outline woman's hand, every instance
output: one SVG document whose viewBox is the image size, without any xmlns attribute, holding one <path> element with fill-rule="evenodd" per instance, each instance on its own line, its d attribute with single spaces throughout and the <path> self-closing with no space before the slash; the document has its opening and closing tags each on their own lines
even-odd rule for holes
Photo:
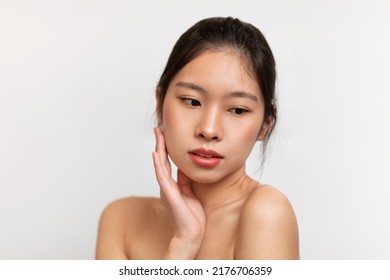
<svg viewBox="0 0 390 280">
<path fill-rule="evenodd" d="M 178 169 L 177 176 L 177 184 L 171 176 L 171 168 L 166 149 L 163 131 L 159 128 L 155 128 L 156 142 L 156 150 L 153 154 L 153 159 L 156 176 L 160 189 L 161 198 L 172 217 L 174 222 L 174 235 L 165 254 L 164 258 L 169 259 L 194 259 L 199 249 L 203 237 L 206 221 L 205 214 L 202 206 L 198 199 L 193 194 L 190 183 L 191 181 L 187 176 Z"/>
</svg>

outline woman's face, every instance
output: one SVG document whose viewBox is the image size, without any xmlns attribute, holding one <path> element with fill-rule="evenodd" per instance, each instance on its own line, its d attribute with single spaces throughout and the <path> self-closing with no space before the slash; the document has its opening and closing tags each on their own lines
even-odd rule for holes
<svg viewBox="0 0 390 280">
<path fill-rule="evenodd" d="M 178 168 L 192 180 L 201 183 L 211 183 L 216 182 L 229 175 L 245 168 L 245 162 L 258 138 L 263 121 L 264 109 L 262 96 L 258 83 L 247 71 L 240 56 L 231 51 L 204 52 L 185 66 L 174 78 L 169 85 L 163 106 L 161 122 L 169 155 Z"/>
</svg>

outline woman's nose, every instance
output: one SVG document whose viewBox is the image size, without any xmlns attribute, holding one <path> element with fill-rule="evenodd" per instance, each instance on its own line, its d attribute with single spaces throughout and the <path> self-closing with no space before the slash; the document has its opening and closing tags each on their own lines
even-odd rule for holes
<svg viewBox="0 0 390 280">
<path fill-rule="evenodd" d="M 214 109 L 205 110 L 203 111 L 198 124 L 195 130 L 195 136 L 201 138 L 203 138 L 208 141 L 221 141 L 223 136 L 222 129 L 222 121 L 221 117 L 218 112 L 217 108 L 212 108 Z"/>
</svg>

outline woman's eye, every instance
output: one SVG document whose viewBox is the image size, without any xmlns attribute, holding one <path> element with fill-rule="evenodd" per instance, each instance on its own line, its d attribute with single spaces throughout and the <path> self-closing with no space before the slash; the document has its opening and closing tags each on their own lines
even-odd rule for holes
<svg viewBox="0 0 390 280">
<path fill-rule="evenodd" d="M 184 98 L 182 99 L 185 104 L 189 106 L 196 107 L 194 106 L 199 106 L 201 105 L 199 101 L 195 99 L 188 98 Z"/>
<path fill-rule="evenodd" d="M 242 115 L 248 112 L 249 111 L 243 108 L 234 108 L 230 110 L 232 111 L 231 112 L 237 115 Z"/>
</svg>

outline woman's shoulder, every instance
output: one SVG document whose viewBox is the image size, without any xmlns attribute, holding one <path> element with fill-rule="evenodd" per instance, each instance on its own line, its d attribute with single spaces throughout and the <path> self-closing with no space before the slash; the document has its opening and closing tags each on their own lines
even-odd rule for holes
<svg viewBox="0 0 390 280">
<path fill-rule="evenodd" d="M 252 225 L 256 224 L 262 226 L 262 228 L 280 227 L 292 224 L 292 225 L 296 224 L 296 217 L 292 205 L 286 196 L 281 192 L 272 186 L 259 184 L 259 185 L 255 187 L 246 200 L 241 211 L 241 215 L 243 222 Z"/>
<path fill-rule="evenodd" d="M 257 185 L 248 196 L 243 207 L 244 213 L 249 214 L 262 215 L 260 216 L 269 215 L 276 215 L 281 212 L 288 212 L 293 211 L 291 204 L 286 196 L 282 192 L 278 190 L 274 187 L 269 185 L 265 185 L 257 184 Z"/>
<path fill-rule="evenodd" d="M 236 258 L 253 259 L 265 258 L 268 259 L 284 259 L 299 258 L 299 242 L 297 222 L 293 208 L 287 197 L 281 192 L 272 186 L 259 184 L 251 193 L 246 200 L 241 211 L 239 232 L 235 250 Z"/>
<path fill-rule="evenodd" d="M 103 215 L 110 215 L 114 214 L 116 217 L 119 213 L 120 216 L 126 216 L 131 215 L 129 216 L 149 214 L 149 212 L 159 210 L 158 208 L 163 207 L 160 199 L 153 197 L 126 197 L 119 199 L 115 200 L 108 204 L 103 211 Z"/>
<path fill-rule="evenodd" d="M 101 223 L 104 223 L 106 220 L 110 223 L 115 223 L 116 228 L 121 228 L 125 229 L 130 228 L 130 230 L 136 230 L 141 225 L 164 214 L 165 212 L 165 208 L 162 203 L 160 198 L 150 197 L 126 197 L 119 199 L 115 200 L 107 205 L 103 211 L 101 217 Z M 137 225 L 137 227 L 132 227 L 132 225 Z"/>
<path fill-rule="evenodd" d="M 124 198 L 118 199 L 108 204 L 103 211 L 100 218 L 98 232 L 96 258 L 99 259 L 126 259 L 127 257 L 124 247 L 126 242 L 126 236 L 135 235 L 140 228 L 149 221 L 164 213 L 164 206 L 159 198 L 145 197 L 128 197 Z"/>
</svg>

